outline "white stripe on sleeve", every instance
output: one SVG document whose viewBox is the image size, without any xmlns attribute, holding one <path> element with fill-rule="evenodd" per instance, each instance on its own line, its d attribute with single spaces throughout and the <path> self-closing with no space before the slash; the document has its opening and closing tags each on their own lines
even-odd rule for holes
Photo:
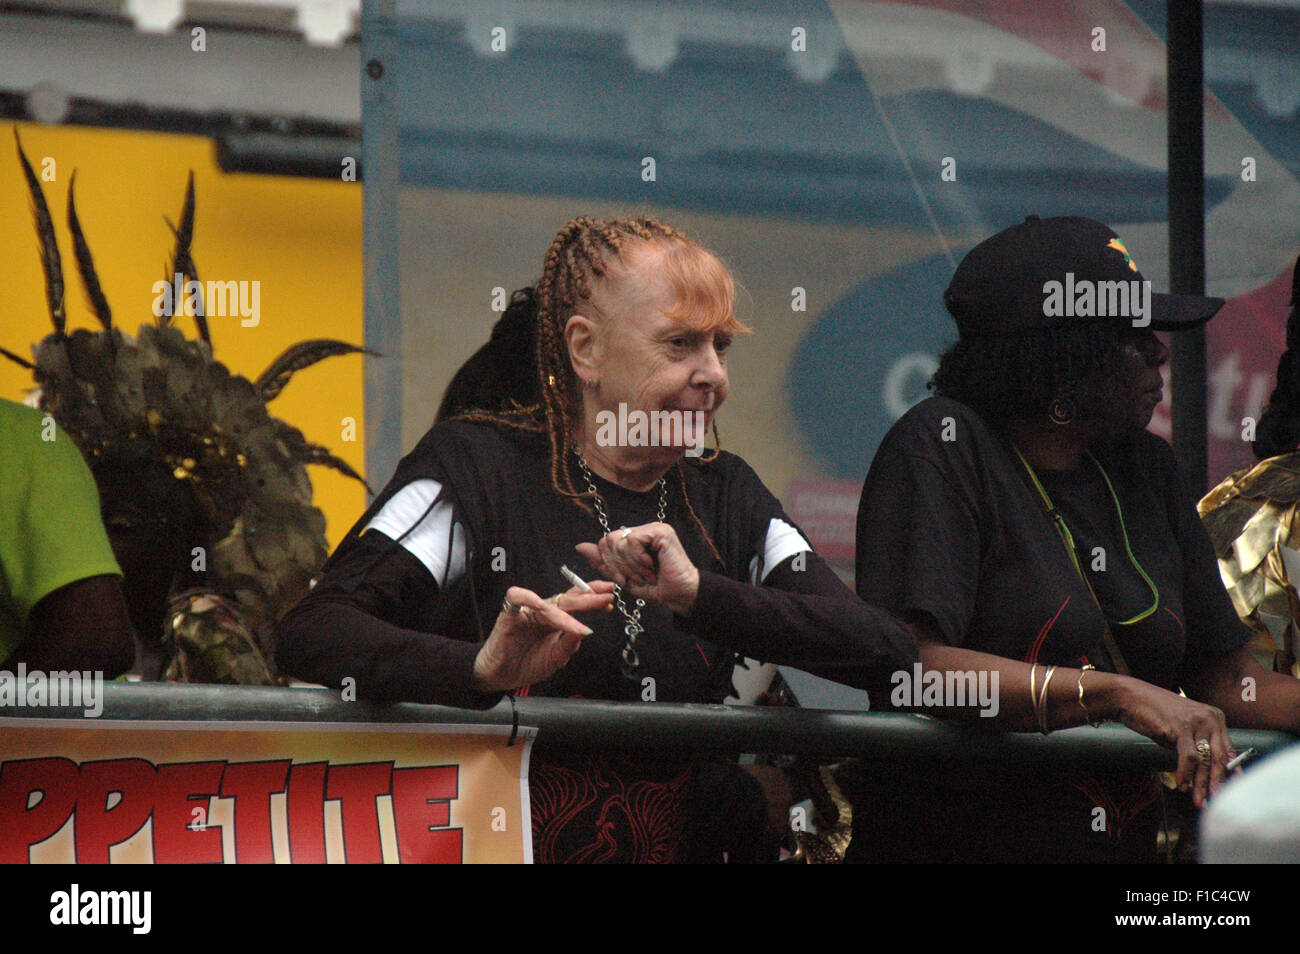
<svg viewBox="0 0 1300 954">
<path fill-rule="evenodd" d="M 792 525 L 778 518 L 771 518 L 765 540 L 763 553 L 753 557 L 749 566 L 751 583 L 758 584 L 764 581 L 771 570 L 792 556 L 801 552 L 811 552 L 812 548 L 798 531 Z"/>
<path fill-rule="evenodd" d="M 464 576 L 466 565 L 465 531 L 457 521 L 452 535 L 453 514 L 450 502 L 446 497 L 428 510 L 430 503 L 436 499 L 442 486 L 437 480 L 426 478 L 413 481 L 394 494 L 362 531 L 376 529 L 395 541 L 401 538 L 400 544 L 427 568 L 441 589 Z M 409 530 L 418 520 L 420 524 L 413 530 Z"/>
</svg>

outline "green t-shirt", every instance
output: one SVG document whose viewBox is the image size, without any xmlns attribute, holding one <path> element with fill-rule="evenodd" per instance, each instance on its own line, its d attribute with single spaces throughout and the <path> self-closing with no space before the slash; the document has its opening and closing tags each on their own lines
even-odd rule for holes
<svg viewBox="0 0 1300 954">
<path fill-rule="evenodd" d="M 102 522 L 97 486 L 76 444 L 42 412 L 0 398 L 0 662 L 8 658 L 28 635 L 31 610 L 43 597 L 77 580 L 108 574 L 121 575 Z"/>
</svg>

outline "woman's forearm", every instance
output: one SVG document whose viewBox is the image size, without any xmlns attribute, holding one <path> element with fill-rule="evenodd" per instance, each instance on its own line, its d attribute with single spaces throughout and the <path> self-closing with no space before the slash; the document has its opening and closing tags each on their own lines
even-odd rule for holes
<svg viewBox="0 0 1300 954">
<path fill-rule="evenodd" d="M 941 710 L 944 716 L 985 720 L 1008 731 L 1031 731 L 1052 730 L 1103 721 L 1120 721 L 1135 680 L 1109 673 L 1057 666 L 1047 684 L 1046 705 L 1036 708 L 1034 699 L 1041 698 L 1049 667 L 1041 663 L 1032 667 L 1028 663 L 923 639 L 920 649 L 922 685 L 919 696 L 912 695 L 915 676 L 900 680 L 893 693 L 905 703 L 911 698 L 926 702 L 936 694 L 942 702 L 938 705 L 906 706 L 917 711 Z M 988 692 L 971 700 L 967 686 L 987 687 Z M 929 698 L 924 691 L 927 684 L 933 689 Z"/>
<path fill-rule="evenodd" d="M 802 589 L 786 589 L 771 585 L 756 586 L 713 573 L 702 573 L 699 597 L 690 617 L 677 617 L 675 628 L 762 661 L 789 665 L 843 684 L 868 689 L 886 684 L 892 673 L 908 667 L 916 660 L 917 644 L 912 630 L 886 611 L 864 603 L 826 570 L 832 581 L 822 592 L 809 592 L 814 570 L 811 561 L 805 571 L 793 573 Z"/>
<path fill-rule="evenodd" d="M 276 627 L 276 656 L 281 672 L 335 689 L 352 685 L 356 698 L 385 702 L 418 702 L 484 709 L 496 703 L 502 694 L 482 692 L 475 683 L 473 669 L 479 645 L 407 630 L 386 622 L 343 600 L 311 595 L 295 607 Z"/>
<path fill-rule="evenodd" d="M 1300 733 L 1300 681 L 1286 674 L 1271 672 L 1262 668 L 1245 646 L 1221 657 L 1205 668 L 1198 678 L 1188 684 L 1187 691 L 1193 697 L 1222 709 L 1230 727 L 1269 729 Z"/>
</svg>

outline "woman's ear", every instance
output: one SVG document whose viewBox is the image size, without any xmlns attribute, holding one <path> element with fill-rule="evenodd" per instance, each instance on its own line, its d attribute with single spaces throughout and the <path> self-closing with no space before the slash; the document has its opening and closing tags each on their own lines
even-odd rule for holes
<svg viewBox="0 0 1300 954">
<path fill-rule="evenodd" d="M 573 367 L 580 381 L 589 381 L 597 377 L 601 350 L 598 333 L 598 326 L 588 317 L 580 313 L 575 313 L 565 322 L 564 337 Z"/>
</svg>

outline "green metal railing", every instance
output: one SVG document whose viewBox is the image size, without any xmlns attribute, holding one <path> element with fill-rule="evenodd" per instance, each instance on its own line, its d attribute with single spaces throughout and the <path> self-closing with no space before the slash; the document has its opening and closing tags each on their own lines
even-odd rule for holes
<svg viewBox="0 0 1300 954">
<path fill-rule="evenodd" d="M 946 763 L 997 763 L 1008 767 L 1065 765 L 1171 771 L 1177 762 L 1172 752 L 1122 726 L 1082 727 L 1042 735 L 991 731 L 978 724 L 937 720 L 917 715 L 816 710 L 530 698 L 508 699 L 485 711 L 412 704 L 381 705 L 342 701 L 337 692 L 323 689 L 288 689 L 197 685 L 105 684 L 101 724 L 119 720 L 458 724 L 537 727 L 539 748 L 587 747 L 639 753 L 782 753 L 829 758 L 853 756 L 877 762 L 940 760 Z M 1242 730 L 1230 733 L 1238 751 L 1252 745 L 1262 757 L 1297 740 L 1281 732 Z M 0 708 L 0 717 L 86 719 L 81 708 Z"/>
</svg>

